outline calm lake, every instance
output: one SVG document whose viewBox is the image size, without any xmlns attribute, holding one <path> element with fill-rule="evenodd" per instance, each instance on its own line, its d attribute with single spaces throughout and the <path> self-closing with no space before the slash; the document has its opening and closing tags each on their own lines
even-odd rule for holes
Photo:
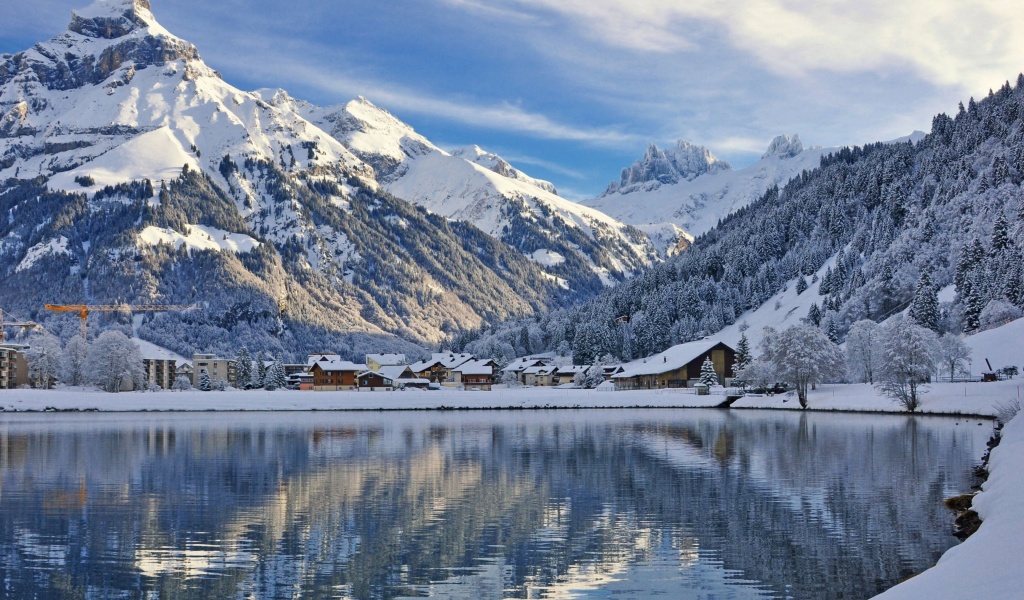
<svg viewBox="0 0 1024 600">
<path fill-rule="evenodd" d="M 992 429 L 989 422 L 955 418 L 710 410 L 332 413 L 0 414 L 0 598 L 594 598 L 867 598 L 932 565 L 956 540 L 942 498 L 966 491 Z"/>
</svg>

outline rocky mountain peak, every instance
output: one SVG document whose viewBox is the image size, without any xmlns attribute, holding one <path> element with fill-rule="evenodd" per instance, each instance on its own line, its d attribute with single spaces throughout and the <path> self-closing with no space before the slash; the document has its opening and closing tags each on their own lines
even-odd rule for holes
<svg viewBox="0 0 1024 600">
<path fill-rule="evenodd" d="M 513 166 L 499 155 L 487 151 L 476 145 L 470 145 L 450 151 L 452 155 L 480 165 L 498 174 L 508 178 L 526 182 L 553 194 L 557 194 L 557 190 L 553 184 L 547 181 L 534 178 L 527 175 Z"/>
<path fill-rule="evenodd" d="M 791 158 L 801 153 L 805 149 L 798 133 L 790 137 L 784 134 L 775 137 L 762 157 L 764 159 L 775 156 L 782 158 Z"/>
<path fill-rule="evenodd" d="M 156 24 L 148 0 L 100 0 L 84 9 L 74 11 L 68 29 L 73 32 L 88 37 L 104 39 L 115 39 L 126 36 L 139 28 L 143 28 Z"/>
<path fill-rule="evenodd" d="M 731 169 L 728 163 L 715 157 L 706 147 L 694 145 L 680 139 L 673 149 L 663 150 L 652 143 L 648 145 L 643 158 L 621 171 L 620 182 L 611 184 L 608 191 L 612 192 L 632 186 L 647 185 L 675 184 L 681 181 L 690 181 L 701 175 Z"/>
</svg>

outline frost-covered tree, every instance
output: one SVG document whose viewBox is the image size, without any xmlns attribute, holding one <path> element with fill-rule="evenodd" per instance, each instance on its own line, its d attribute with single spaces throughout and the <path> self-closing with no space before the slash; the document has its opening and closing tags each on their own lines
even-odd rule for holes
<svg viewBox="0 0 1024 600">
<path fill-rule="evenodd" d="M 802 294 L 802 293 L 808 289 L 808 284 L 804 276 L 802 274 L 798 279 L 795 288 L 798 295 Z"/>
<path fill-rule="evenodd" d="M 916 323 L 933 331 L 938 331 L 939 321 L 939 307 L 937 291 L 928 274 L 924 272 L 918 281 L 910 308 L 910 316 Z"/>
<path fill-rule="evenodd" d="M 123 333 L 113 330 L 109 330 L 102 333 L 90 344 L 88 358 L 86 364 L 86 371 L 92 382 L 105 391 L 113 393 L 119 392 L 124 385 L 129 385 L 134 389 L 142 389 L 145 382 L 145 375 L 142 356 L 139 347 Z"/>
<path fill-rule="evenodd" d="M 50 389 L 55 382 L 63 361 L 63 351 L 57 338 L 48 334 L 42 334 L 31 338 L 28 342 L 29 347 L 25 353 L 25 358 L 28 365 L 29 376 L 37 388 Z"/>
<path fill-rule="evenodd" d="M 937 338 L 934 332 L 915 323 L 911 319 L 897 318 L 887 325 L 881 333 L 883 344 L 882 361 L 879 372 L 880 390 L 910 412 L 915 412 L 921 404 L 922 385 L 928 382 L 935 368 L 935 361 Z"/>
<path fill-rule="evenodd" d="M 198 377 L 198 389 L 205 392 L 210 391 L 213 389 L 210 373 L 205 369 L 200 369 Z"/>
<path fill-rule="evenodd" d="M 255 367 L 252 372 L 251 387 L 255 389 L 263 388 L 265 386 L 268 368 L 262 352 L 258 352 L 256 356 Z"/>
<path fill-rule="evenodd" d="M 958 376 L 966 373 L 968 364 L 971 358 L 971 351 L 961 337 L 950 332 L 938 338 L 936 349 L 936 357 L 939 369 L 947 375 L 951 380 Z"/>
<path fill-rule="evenodd" d="M 518 374 L 513 371 L 503 371 L 501 378 L 501 382 L 510 388 L 520 387 L 522 383 L 519 378 Z M 577 372 L 577 376 L 579 375 Z"/>
<path fill-rule="evenodd" d="M 246 346 L 243 346 L 239 352 L 236 359 L 237 366 L 236 369 L 236 381 L 239 388 L 246 389 L 252 385 L 252 358 Z"/>
<path fill-rule="evenodd" d="M 268 367 L 264 385 L 264 389 L 271 391 L 284 388 L 286 384 L 286 373 L 282 362 L 278 358 Z"/>
<path fill-rule="evenodd" d="M 846 357 L 847 373 L 851 381 L 873 384 L 875 373 L 880 363 L 881 347 L 881 341 L 878 334 L 878 325 L 873 321 L 865 319 L 853 324 L 846 338 Z"/>
<path fill-rule="evenodd" d="M 791 384 L 795 389 L 802 408 L 807 408 L 807 398 L 808 390 L 811 385 L 842 377 L 844 370 L 844 357 L 842 351 L 819 328 L 802 323 L 790 327 L 778 334 L 770 344 L 772 348 L 770 354 L 780 379 Z"/>
<path fill-rule="evenodd" d="M 752 360 L 749 340 L 744 331 L 737 345 L 733 368 L 733 372 L 741 383 L 743 379 L 739 378 L 739 373 L 748 367 Z"/>
<path fill-rule="evenodd" d="M 719 380 L 712 361 L 709 355 L 705 360 L 702 365 L 699 379 L 699 383 L 709 386 L 719 385 Z"/>
<path fill-rule="evenodd" d="M 754 389 L 767 390 L 778 380 L 776 373 L 777 373 L 775 365 L 760 358 L 750 361 L 745 368 L 740 371 L 736 372 L 736 377 L 740 380 L 747 386 Z"/>
<path fill-rule="evenodd" d="M 78 334 L 69 339 L 64 348 L 64 358 L 61 370 L 61 378 L 64 383 L 71 386 L 80 386 L 85 384 L 87 380 L 85 372 L 89 349 L 88 343 Z"/>
<path fill-rule="evenodd" d="M 188 391 L 194 389 L 189 379 L 186 375 L 178 375 L 172 385 L 172 390 L 179 391 Z"/>
<path fill-rule="evenodd" d="M 994 299 L 987 303 L 979 316 L 979 328 L 984 331 L 990 329 L 1003 325 L 1024 316 L 1024 310 L 1003 299 Z"/>
</svg>

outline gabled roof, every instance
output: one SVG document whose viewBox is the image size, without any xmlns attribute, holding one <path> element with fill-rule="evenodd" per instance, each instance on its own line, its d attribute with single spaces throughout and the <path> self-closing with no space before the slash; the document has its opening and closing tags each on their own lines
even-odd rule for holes
<svg viewBox="0 0 1024 600">
<path fill-rule="evenodd" d="M 504 372 L 520 372 L 528 368 L 536 366 L 548 365 L 552 360 L 542 357 L 522 357 L 516 359 L 509 363 L 506 367 L 501 370 Z"/>
<path fill-rule="evenodd" d="M 414 374 L 408 365 L 388 365 L 386 366 L 382 366 L 378 371 L 381 375 L 389 379 L 396 380 L 402 378 L 410 379 L 414 378 Z"/>
<path fill-rule="evenodd" d="M 574 375 L 578 373 L 585 373 L 590 367 L 590 365 L 565 365 L 557 368 L 557 373 L 561 375 Z"/>
<path fill-rule="evenodd" d="M 368 363 L 372 361 L 381 366 L 387 366 L 402 365 L 406 364 L 406 354 L 388 353 L 383 354 L 366 354 L 366 362 Z"/>
<path fill-rule="evenodd" d="M 555 366 L 537 365 L 523 370 L 523 374 L 542 375 L 549 375 L 553 373 L 558 369 Z"/>
<path fill-rule="evenodd" d="M 357 364 L 350 361 L 346 361 L 336 360 L 338 361 L 315 362 L 314 366 L 319 368 L 325 372 L 342 372 L 353 371 L 360 372 L 368 370 L 365 364 Z"/>
<path fill-rule="evenodd" d="M 643 375 L 654 375 L 679 369 L 696 359 L 708 354 L 716 346 L 723 343 L 716 339 L 703 339 L 674 346 L 662 352 L 638 361 L 634 361 L 623 366 L 624 371 L 613 376 L 616 379 L 628 378 Z"/>
<path fill-rule="evenodd" d="M 487 359 L 483 360 L 476 360 L 468 361 L 452 370 L 456 372 L 460 372 L 464 375 L 493 375 L 494 369 L 490 360 Z"/>
<path fill-rule="evenodd" d="M 334 354 L 309 354 L 306 363 L 307 367 L 312 367 L 316 363 L 321 363 L 335 361 L 340 361 L 341 359 L 340 355 Z"/>
<path fill-rule="evenodd" d="M 431 358 L 426 360 L 417 362 L 409 367 L 415 372 L 421 372 L 438 365 L 448 369 L 453 369 L 469 361 L 477 359 L 474 355 L 466 353 L 434 353 Z"/>
</svg>

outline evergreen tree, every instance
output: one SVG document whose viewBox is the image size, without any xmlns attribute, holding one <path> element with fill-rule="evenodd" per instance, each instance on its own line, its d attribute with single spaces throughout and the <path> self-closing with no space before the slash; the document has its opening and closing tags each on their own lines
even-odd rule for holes
<svg viewBox="0 0 1024 600">
<path fill-rule="evenodd" d="M 737 345 L 733 370 L 734 373 L 738 373 L 746 369 L 749 365 L 752 359 L 749 341 L 744 331 Z"/>
<path fill-rule="evenodd" d="M 807 317 L 807 322 L 817 327 L 821 325 L 822 314 L 820 309 L 817 303 L 813 303 L 809 309 Z"/>
<path fill-rule="evenodd" d="M 796 291 L 799 296 L 801 294 L 808 289 L 808 284 L 804 276 L 801 275 L 796 284 Z"/>
<path fill-rule="evenodd" d="M 963 329 L 964 333 L 971 333 L 977 331 L 981 325 L 981 314 L 984 307 L 984 302 L 980 293 L 977 289 L 978 286 L 973 284 L 968 287 L 966 296 L 964 300 L 964 316 Z"/>
<path fill-rule="evenodd" d="M 264 383 L 264 390 L 272 391 L 286 387 L 286 373 L 281 359 L 276 359 L 267 370 L 266 377 Z"/>
<path fill-rule="evenodd" d="M 255 368 L 253 371 L 251 383 L 251 388 L 255 389 L 264 388 L 267 376 L 267 366 L 262 353 L 257 353 Z"/>
<path fill-rule="evenodd" d="M 924 272 L 918 281 L 910 309 L 910 316 L 916 323 L 933 331 L 937 332 L 939 328 L 939 312 L 937 291 L 928 274 Z"/>
<path fill-rule="evenodd" d="M 212 389 L 211 377 L 206 369 L 201 369 L 199 373 L 198 382 L 199 382 L 198 389 L 202 391 L 211 391 Z"/>
<path fill-rule="evenodd" d="M 252 386 L 252 359 L 246 346 L 243 346 L 240 351 L 236 359 L 237 364 L 236 369 L 236 381 L 239 388 L 246 389 Z"/>
<path fill-rule="evenodd" d="M 719 381 L 717 373 L 715 372 L 713 362 L 708 355 L 702 365 L 700 376 L 700 383 L 709 386 L 719 385 Z"/>
</svg>

